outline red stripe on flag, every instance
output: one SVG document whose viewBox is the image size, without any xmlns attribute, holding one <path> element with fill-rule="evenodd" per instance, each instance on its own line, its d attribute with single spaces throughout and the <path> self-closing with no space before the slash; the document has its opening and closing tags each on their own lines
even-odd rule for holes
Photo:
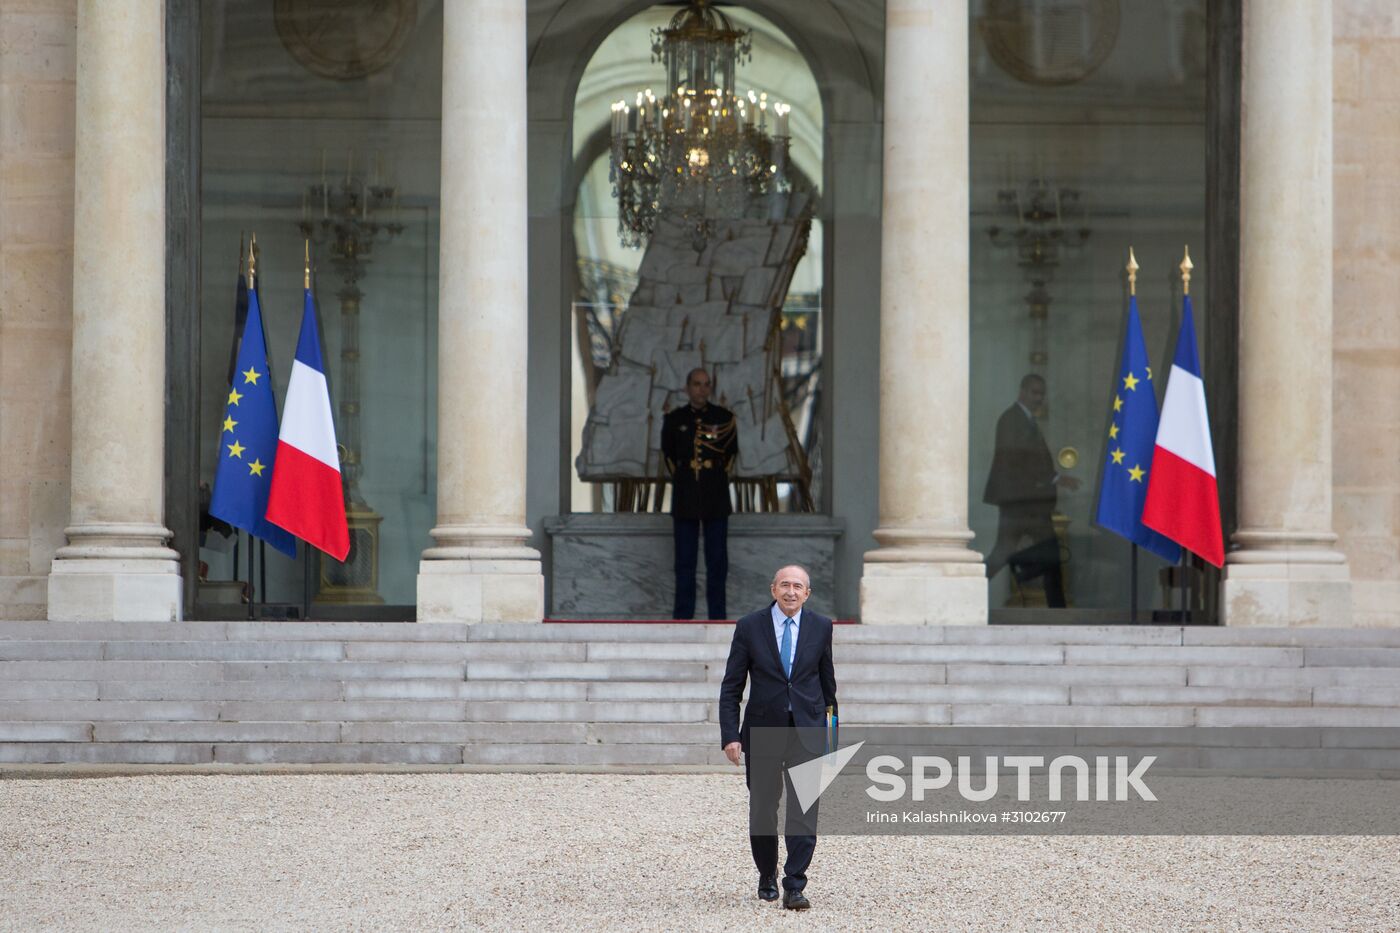
<svg viewBox="0 0 1400 933">
<path fill-rule="evenodd" d="M 349 539 L 340 473 L 323 462 L 284 442 L 279 442 L 266 514 L 268 520 L 342 562 L 349 552 Z"/>
<path fill-rule="evenodd" d="M 1223 566 L 1224 555 L 1217 482 L 1215 477 L 1161 446 L 1156 446 L 1154 452 L 1151 475 L 1141 518 L 1143 524 L 1169 538 L 1217 567 Z"/>
</svg>

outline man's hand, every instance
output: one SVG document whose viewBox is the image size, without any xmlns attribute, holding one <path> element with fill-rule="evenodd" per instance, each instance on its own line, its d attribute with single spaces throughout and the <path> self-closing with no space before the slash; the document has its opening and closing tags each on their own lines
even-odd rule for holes
<svg viewBox="0 0 1400 933">
<path fill-rule="evenodd" d="M 729 760 L 737 766 L 741 764 L 741 742 L 731 742 L 724 746 L 724 751 Z"/>
</svg>

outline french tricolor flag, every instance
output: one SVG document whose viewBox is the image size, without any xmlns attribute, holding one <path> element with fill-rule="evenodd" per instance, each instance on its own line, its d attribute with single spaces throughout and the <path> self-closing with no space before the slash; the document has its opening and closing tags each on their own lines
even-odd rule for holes
<svg viewBox="0 0 1400 933">
<path fill-rule="evenodd" d="M 1194 329 L 1190 294 L 1184 296 L 1183 317 L 1156 436 L 1154 455 L 1142 515 L 1142 523 L 1220 568 L 1225 563 L 1216 471 L 1205 394 Z"/>
<path fill-rule="evenodd" d="M 350 550 L 340 467 L 331 406 L 311 292 L 306 289 L 302 323 L 285 402 L 265 518 L 341 562 Z"/>
</svg>

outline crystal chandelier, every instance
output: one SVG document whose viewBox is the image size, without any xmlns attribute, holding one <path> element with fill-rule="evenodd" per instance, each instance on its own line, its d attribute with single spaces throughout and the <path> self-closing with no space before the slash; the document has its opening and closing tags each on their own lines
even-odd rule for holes
<svg viewBox="0 0 1400 933">
<path fill-rule="evenodd" d="M 665 95 L 657 97 L 650 88 L 638 93 L 633 107 L 624 100 L 612 104 L 610 178 L 619 207 L 619 236 L 624 246 L 637 247 L 648 241 L 663 214 L 692 227 L 695 247 L 703 250 L 713 220 L 745 216 L 761 197 L 788 190 L 789 106 L 750 90 L 743 96 L 734 90 L 737 64 L 752 60 L 751 32 L 735 29 L 730 20 L 706 0 L 695 0 L 664 27 L 653 31 L 653 61 L 663 62 L 666 73 Z"/>
</svg>

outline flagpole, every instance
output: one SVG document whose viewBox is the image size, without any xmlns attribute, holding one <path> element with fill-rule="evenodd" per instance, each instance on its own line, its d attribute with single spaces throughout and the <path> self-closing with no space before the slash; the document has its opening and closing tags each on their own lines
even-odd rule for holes
<svg viewBox="0 0 1400 933">
<path fill-rule="evenodd" d="M 256 604 L 261 598 L 261 587 L 255 586 L 254 567 L 254 550 L 253 541 L 254 537 L 250 530 L 248 539 L 247 556 L 247 574 L 249 590 L 248 618 L 253 621 L 256 617 Z M 250 294 L 256 290 L 256 266 L 257 254 L 256 233 L 252 232 L 250 239 L 248 254 L 248 287 Z"/>
<path fill-rule="evenodd" d="M 1139 602 L 1138 579 L 1138 545 L 1135 540 L 1131 544 L 1130 604 L 1130 624 L 1137 624 L 1138 606 Z M 1130 244 L 1129 251 L 1129 260 L 1126 268 L 1130 294 L 1130 299 L 1135 297 L 1137 273 L 1140 267 L 1135 258 L 1133 248 Z"/>
<path fill-rule="evenodd" d="M 1194 568 L 1190 559 L 1190 552 L 1183 546 L 1181 550 L 1182 566 L 1183 608 L 1182 619 L 1183 625 L 1190 625 L 1193 599 Z M 1181 272 L 1183 289 L 1183 302 L 1189 294 L 1190 281 L 1193 264 L 1189 258 L 1189 244 L 1184 246 L 1183 261 L 1178 265 Z"/>
<path fill-rule="evenodd" d="M 259 537 L 258 542 L 259 576 L 259 584 L 255 592 L 254 610 L 257 618 L 262 618 L 262 609 L 266 602 L 266 542 Z M 267 362 L 269 388 L 271 389 L 272 377 L 271 352 L 267 345 L 265 322 L 265 317 L 260 314 L 262 325 L 262 334 Z M 256 288 L 253 272 L 255 266 L 257 249 L 255 232 L 253 233 L 250 244 L 250 289 Z M 252 538 L 250 538 L 250 581 L 252 577 L 251 563 L 252 553 Z"/>
<path fill-rule="evenodd" d="M 250 621 L 255 619 L 255 602 L 259 594 L 254 584 L 254 557 L 253 536 L 249 532 L 248 546 L 246 550 L 247 575 L 248 583 L 248 617 Z"/>
<path fill-rule="evenodd" d="M 241 336 L 238 319 L 236 299 L 235 306 L 234 334 L 229 365 L 229 379 L 231 388 L 233 378 L 236 368 L 237 353 Z M 235 526 L 233 538 L 233 565 L 232 572 L 233 582 L 240 582 L 240 548 L 242 537 L 242 531 Z M 243 233 L 240 229 L 239 255 L 238 262 L 238 276 L 241 284 L 243 280 L 245 259 L 245 243 Z M 247 597 L 250 603 L 252 598 L 251 587 L 251 581 L 248 581 L 248 588 Z"/>
<path fill-rule="evenodd" d="M 317 550 L 308 544 L 303 549 L 305 556 L 303 565 L 302 616 L 303 620 L 309 620 L 312 600 L 313 574 L 312 569 L 312 563 L 316 558 Z M 309 236 L 304 241 L 304 289 L 310 292 L 311 288 L 311 267 L 309 253 Z"/>
<path fill-rule="evenodd" d="M 242 296 L 236 289 L 233 335 L 228 366 L 228 377 L 231 388 L 235 375 L 237 358 L 242 335 L 243 322 L 240 318 L 240 303 L 246 317 L 245 263 L 245 245 L 244 232 L 240 229 L 239 255 L 238 262 L 238 289 L 244 289 Z"/>
<path fill-rule="evenodd" d="M 1138 612 L 1138 546 L 1134 541 L 1131 545 L 1130 605 L 1130 624 L 1136 624 Z"/>
</svg>

